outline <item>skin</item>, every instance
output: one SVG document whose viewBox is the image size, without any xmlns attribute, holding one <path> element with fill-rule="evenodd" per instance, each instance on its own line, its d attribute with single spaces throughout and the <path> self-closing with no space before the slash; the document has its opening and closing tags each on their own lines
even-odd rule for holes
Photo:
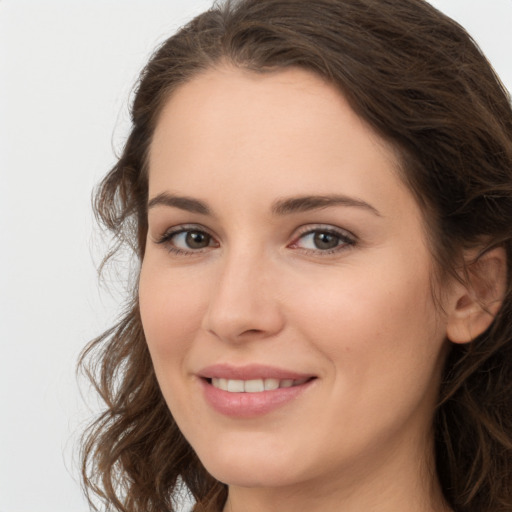
<svg viewBox="0 0 512 512">
<path fill-rule="evenodd" d="M 447 334 L 457 316 L 451 313 L 461 302 L 461 288 L 447 281 L 442 292 L 444 313 L 435 306 L 431 295 L 432 260 L 419 207 L 399 176 L 396 155 L 351 109 L 339 92 L 311 73 L 296 68 L 263 75 L 222 66 L 205 72 L 174 92 L 163 110 L 154 135 L 149 158 L 149 200 L 165 193 L 192 198 L 208 205 L 209 214 L 157 203 L 148 210 L 149 232 L 140 278 L 140 307 L 146 338 L 162 392 L 179 426 L 209 472 L 230 487 L 226 512 L 274 511 L 446 511 L 432 463 L 432 421 L 442 365 L 448 347 Z M 214 411 L 205 400 L 197 373 L 206 366 L 219 363 L 272 365 L 317 376 L 308 389 L 291 402 L 267 414 L 251 418 L 231 418 Z M 294 197 L 344 195 L 358 204 L 337 204 L 309 210 L 275 213 L 274 202 Z M 208 234 L 206 247 L 187 247 L 185 235 L 169 236 L 169 230 L 182 227 Z M 312 235 L 334 229 L 335 251 L 317 247 Z"/>
</svg>

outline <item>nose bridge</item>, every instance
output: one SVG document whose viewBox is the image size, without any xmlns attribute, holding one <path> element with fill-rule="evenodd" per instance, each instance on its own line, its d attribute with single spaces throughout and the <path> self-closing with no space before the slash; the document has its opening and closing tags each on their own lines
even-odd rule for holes
<svg viewBox="0 0 512 512">
<path fill-rule="evenodd" d="M 278 332 L 282 326 L 282 318 L 275 292 L 271 284 L 274 272 L 271 262 L 266 258 L 263 250 L 256 250 L 248 244 L 243 247 L 234 247 L 226 251 L 216 264 L 218 265 L 218 276 L 212 287 L 208 309 L 205 318 L 205 328 L 220 338 L 227 341 L 238 341 L 249 336 L 266 337 Z"/>
</svg>

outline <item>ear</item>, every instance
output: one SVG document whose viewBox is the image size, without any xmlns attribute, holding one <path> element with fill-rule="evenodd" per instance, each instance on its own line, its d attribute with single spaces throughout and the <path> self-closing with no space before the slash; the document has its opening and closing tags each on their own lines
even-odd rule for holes
<svg viewBox="0 0 512 512">
<path fill-rule="evenodd" d="M 447 313 L 447 336 L 450 341 L 460 344 L 470 342 L 485 331 L 492 323 L 502 304 L 506 292 L 507 280 L 507 261 L 505 249 L 498 246 L 472 261 L 468 253 L 465 258 L 467 271 L 464 284 L 458 282 L 454 285 L 449 303 L 449 309 Z"/>
</svg>

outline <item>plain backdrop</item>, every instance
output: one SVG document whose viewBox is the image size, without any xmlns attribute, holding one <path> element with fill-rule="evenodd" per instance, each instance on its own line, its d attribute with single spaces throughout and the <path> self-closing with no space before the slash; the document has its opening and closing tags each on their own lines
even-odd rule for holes
<svg viewBox="0 0 512 512">
<path fill-rule="evenodd" d="M 77 480 L 76 443 L 83 422 L 99 409 L 93 395 L 85 386 L 81 395 L 75 377 L 76 358 L 86 342 L 114 323 L 123 292 L 123 277 L 107 276 L 108 289 L 98 283 L 95 269 L 105 247 L 94 224 L 90 204 L 91 189 L 111 166 L 127 132 L 129 95 L 140 69 L 155 46 L 193 16 L 209 6 L 210 0 L 0 0 L 0 431 L 0 512 L 85 512 L 87 508 Z M 460 22 L 476 39 L 508 87 L 512 89 L 512 0 L 432 0 L 433 4 Z"/>
</svg>

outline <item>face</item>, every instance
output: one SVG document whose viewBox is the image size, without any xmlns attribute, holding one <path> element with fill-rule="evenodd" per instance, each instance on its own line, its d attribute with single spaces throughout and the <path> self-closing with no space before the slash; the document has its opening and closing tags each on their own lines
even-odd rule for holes
<svg viewBox="0 0 512 512">
<path fill-rule="evenodd" d="M 218 479 L 233 486 L 292 486 L 370 473 L 394 456 L 407 469 L 428 451 L 432 418 L 445 344 L 445 322 L 433 303 L 431 291 L 432 263 L 418 205 L 399 177 L 397 160 L 393 152 L 352 110 L 336 89 L 304 70 L 292 69 L 262 75 L 226 67 L 206 72 L 175 91 L 163 110 L 152 142 L 149 161 L 149 231 L 140 279 L 140 304 L 143 326 L 159 383 L 176 422 L 208 470 Z"/>
</svg>

